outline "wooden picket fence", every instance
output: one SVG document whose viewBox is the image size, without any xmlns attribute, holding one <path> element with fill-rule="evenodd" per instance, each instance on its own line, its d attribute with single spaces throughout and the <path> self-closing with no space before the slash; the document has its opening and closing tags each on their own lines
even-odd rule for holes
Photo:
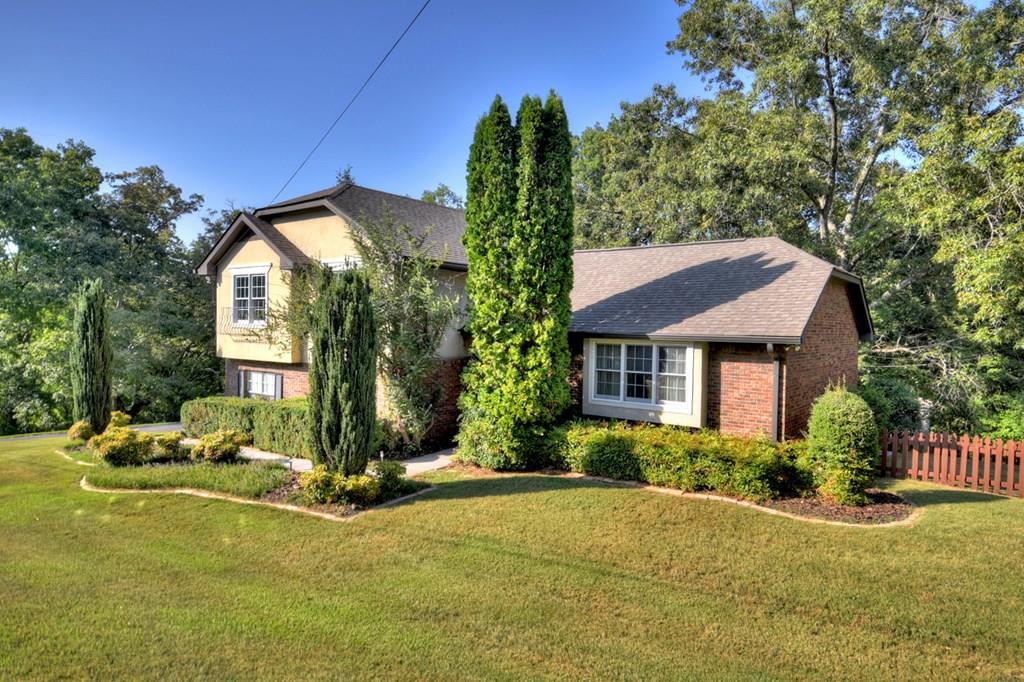
<svg viewBox="0 0 1024 682">
<path fill-rule="evenodd" d="M 974 437 L 941 433 L 883 432 L 881 440 L 880 473 L 884 476 L 907 478 L 1013 497 L 1024 497 L 1024 442 Z"/>
</svg>

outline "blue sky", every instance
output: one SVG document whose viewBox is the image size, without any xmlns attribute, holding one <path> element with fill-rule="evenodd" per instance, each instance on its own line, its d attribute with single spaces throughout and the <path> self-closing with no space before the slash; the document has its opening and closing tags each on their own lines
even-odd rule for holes
<svg viewBox="0 0 1024 682">
<path fill-rule="evenodd" d="M 421 5 L 422 0 L 359 0 L 285 3 L 253 0 L 246 2 L 19 2 L 6 5 L 0 29 L 0 62 L 5 65 L 0 96 L 0 127 L 25 127 L 38 142 L 51 146 L 69 138 L 81 139 L 97 150 L 97 163 L 108 173 L 156 163 L 183 190 L 204 195 L 208 207 L 267 204 Z M 575 133 L 617 111 L 619 101 L 645 97 L 654 82 L 675 82 L 685 94 L 698 94 L 704 86 L 683 70 L 681 57 L 665 53 L 665 43 L 674 36 L 679 7 L 671 0 L 643 0 L 629 4 L 604 0 L 528 0 L 517 2 L 435 0 L 329 138 L 282 196 L 297 195 L 333 184 L 336 171 L 350 163 L 359 184 L 413 196 L 441 181 L 463 193 L 465 162 L 475 123 L 497 92 L 514 106 L 525 93 L 544 95 L 552 87 L 563 96 Z M 195 216 L 178 226 L 184 239 L 192 238 L 200 224 Z"/>
</svg>

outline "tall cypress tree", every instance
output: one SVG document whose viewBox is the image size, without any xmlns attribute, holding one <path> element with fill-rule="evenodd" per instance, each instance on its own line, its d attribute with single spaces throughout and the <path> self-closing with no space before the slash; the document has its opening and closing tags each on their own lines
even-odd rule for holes
<svg viewBox="0 0 1024 682">
<path fill-rule="evenodd" d="M 562 103 L 553 92 L 545 105 L 536 97 L 523 98 L 514 130 L 499 98 L 478 125 L 468 165 L 466 246 L 469 259 L 468 294 L 473 304 L 470 326 L 474 359 L 465 376 L 464 418 L 460 428 L 460 447 L 468 457 L 488 467 L 521 469 L 542 461 L 541 443 L 546 430 L 569 406 L 567 378 L 569 365 L 568 332 L 572 270 L 571 140 Z"/>
<path fill-rule="evenodd" d="M 316 275 L 316 291 L 311 313 L 311 352 L 309 376 L 309 402 L 311 433 L 311 449 L 314 460 L 347 476 L 364 473 L 370 456 L 376 424 L 376 335 L 368 280 L 362 272 L 354 269 L 335 274 L 325 268 Z"/>
<path fill-rule="evenodd" d="M 87 420 L 95 433 L 102 433 L 110 420 L 112 384 L 112 353 L 109 335 L 105 293 L 100 279 L 84 281 L 75 297 L 70 362 L 74 421 Z"/>
</svg>

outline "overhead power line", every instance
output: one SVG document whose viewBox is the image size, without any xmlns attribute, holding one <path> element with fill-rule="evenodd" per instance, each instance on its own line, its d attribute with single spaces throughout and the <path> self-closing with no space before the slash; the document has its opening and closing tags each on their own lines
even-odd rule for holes
<svg viewBox="0 0 1024 682">
<path fill-rule="evenodd" d="M 323 134 L 284 184 L 274 196 L 270 203 L 274 203 L 322 144 L 345 115 L 400 43 L 429 5 L 432 0 L 426 0 L 419 10 L 387 51 L 338 115 Z"/>
</svg>

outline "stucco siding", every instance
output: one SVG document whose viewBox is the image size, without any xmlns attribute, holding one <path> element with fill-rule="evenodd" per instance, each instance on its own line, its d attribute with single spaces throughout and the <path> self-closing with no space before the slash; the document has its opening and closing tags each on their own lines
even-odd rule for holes
<svg viewBox="0 0 1024 682">
<path fill-rule="evenodd" d="M 284 278 L 277 253 L 258 237 L 252 236 L 234 244 L 217 266 L 216 308 L 217 316 L 216 353 L 218 357 L 269 362 L 290 363 L 298 362 L 300 353 L 296 342 L 282 348 L 280 344 L 273 344 L 264 339 L 258 328 L 246 328 L 233 324 L 231 313 L 233 302 L 233 275 L 241 268 L 267 266 L 267 304 L 270 309 L 284 304 L 287 300 L 288 287 Z"/>
<path fill-rule="evenodd" d="M 318 209 L 294 214 L 272 217 L 267 218 L 281 233 L 309 258 L 319 261 L 334 261 L 359 255 L 352 237 L 350 228 L 345 220 L 327 209 Z"/>
</svg>

